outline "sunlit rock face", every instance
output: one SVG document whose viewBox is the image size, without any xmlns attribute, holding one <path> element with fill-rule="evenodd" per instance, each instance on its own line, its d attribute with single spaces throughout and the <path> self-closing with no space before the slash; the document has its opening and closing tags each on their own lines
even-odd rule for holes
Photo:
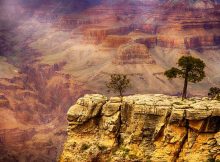
<svg viewBox="0 0 220 162">
<path fill-rule="evenodd" d="M 209 88 L 220 84 L 220 52 L 219 48 L 220 40 L 219 3 L 215 1 L 171 1 L 165 0 L 161 1 L 149 0 L 60 0 L 1 0 L 0 11 L 0 119 L 0 155 L 6 156 L 0 157 L 0 161 L 55 161 L 60 151 L 66 135 L 66 113 L 68 109 L 77 99 L 86 93 L 102 93 L 107 95 L 105 84 L 109 79 L 109 75 L 115 73 L 127 74 L 133 85 L 127 93 L 163 93 L 177 96 L 182 90 L 182 80 L 168 80 L 163 74 L 165 70 L 176 65 L 177 60 L 184 55 L 192 55 L 201 59 L 206 63 L 206 77 L 201 83 L 189 85 L 189 96 L 205 96 Z M 119 123 L 117 113 L 111 123 Z M 183 146 L 182 157 L 189 150 Z M 118 131 L 118 127 L 111 126 L 112 130 Z M 106 117 L 113 113 L 105 111 Z M 97 112 L 90 112 L 92 117 Z M 119 111 L 116 105 L 115 111 Z M 107 129 L 104 124 L 103 128 Z"/>
<path fill-rule="evenodd" d="M 93 95 L 86 95 L 78 100 L 68 111 L 67 116 L 69 124 L 68 129 L 68 137 L 64 147 L 64 150 L 59 160 L 68 162 L 81 161 L 120 161 L 187 161 L 191 162 L 198 161 L 206 161 L 209 159 L 219 160 L 219 146 L 220 102 L 215 100 L 211 101 L 206 98 L 193 98 L 183 101 L 179 98 L 162 95 L 137 95 L 120 98 L 118 97 L 112 97 L 109 99 L 102 95 L 95 94 Z"/>
</svg>

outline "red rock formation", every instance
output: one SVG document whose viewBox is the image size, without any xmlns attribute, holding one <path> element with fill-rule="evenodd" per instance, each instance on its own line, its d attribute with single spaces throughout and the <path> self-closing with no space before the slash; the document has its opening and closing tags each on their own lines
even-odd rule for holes
<svg viewBox="0 0 220 162">
<path fill-rule="evenodd" d="M 87 42 L 91 42 L 96 44 L 100 43 L 109 35 L 117 35 L 115 34 L 121 35 L 129 33 L 131 30 L 132 32 L 132 27 L 128 26 L 122 27 L 105 28 L 101 27 L 96 26 L 98 27 L 92 28 L 87 29 L 84 33 L 84 37 L 86 41 Z"/>
<path fill-rule="evenodd" d="M 149 36 L 151 37 L 146 37 L 138 38 L 134 41 L 137 43 L 144 44 L 145 45 L 149 48 L 155 47 L 157 44 L 157 37 L 155 36 Z"/>
<path fill-rule="evenodd" d="M 115 48 L 119 47 L 120 45 L 128 43 L 130 40 L 131 42 L 131 38 L 128 36 L 114 35 L 111 35 L 107 36 L 106 40 L 105 38 L 103 45 L 104 43 L 104 46 Z"/>
<path fill-rule="evenodd" d="M 1 128 L 0 131 L 0 145 L 5 146 L 0 151 L 2 153 L 9 150 L 7 157 L 0 157 L 7 159 L 12 156 L 19 161 L 22 159 L 29 161 L 39 160 L 38 157 L 44 157 L 41 159 L 48 161 L 53 161 L 56 157 L 60 149 L 58 146 L 61 145 L 62 141 L 65 137 L 65 133 L 58 133 L 65 130 L 64 126 L 65 120 L 64 116 L 69 106 L 80 96 L 84 93 L 81 85 L 77 83 L 68 75 L 59 74 L 58 72 L 64 64 L 62 63 L 51 66 L 47 65 L 28 65 L 22 69 L 22 75 L 18 76 L 21 78 L 1 79 L 0 110 L 0 114 L 3 116 L 8 116 L 9 120 L 7 124 L 4 120 L 0 121 Z M 40 136 L 46 136 L 46 143 Z M 52 136 L 53 136 L 53 142 L 48 142 Z M 40 146 L 40 150 L 36 148 Z"/>
<path fill-rule="evenodd" d="M 134 43 L 127 43 L 129 44 L 121 45 L 118 49 L 117 55 L 114 61 L 114 63 L 119 64 L 155 64 L 155 61 L 152 59 L 146 46 L 142 44 Z"/>
<path fill-rule="evenodd" d="M 175 48 L 178 47 L 184 47 L 184 40 L 180 38 L 176 37 L 170 37 L 166 35 L 162 36 L 159 36 L 157 39 L 157 45 L 163 47 Z"/>
<path fill-rule="evenodd" d="M 146 69 L 140 69 L 141 76 L 146 74 L 142 79 L 151 85 L 156 80 L 159 86 L 150 91 L 154 92 L 166 84 L 168 90 L 171 86 L 163 78 L 162 68 L 160 62 L 170 66 L 172 62 L 166 62 L 169 58 L 163 58 L 163 51 L 158 50 L 154 53 L 161 56 L 162 57 L 155 56 L 154 61 L 151 57 L 151 54 L 148 49 L 157 46 L 173 48 L 186 48 L 195 49 L 215 46 L 218 48 L 220 43 L 219 28 L 219 10 L 182 10 L 180 4 L 176 11 L 172 8 L 155 7 L 155 5 L 149 5 L 147 1 L 120 1 L 116 0 L 112 5 L 108 4 L 113 1 L 105 1 L 100 5 L 94 6 L 79 13 L 67 14 L 62 14 L 54 12 L 54 6 L 34 12 L 34 22 L 25 19 L 25 24 L 19 23 L 19 30 L 12 31 L 12 34 L 3 36 L 0 40 L 0 49 L 4 56 L 10 55 L 9 60 L 18 67 L 21 72 L 18 77 L 10 79 L 0 79 L 0 87 L 1 91 L 0 100 L 0 115 L 4 120 L 0 120 L 1 130 L 8 130 L 3 133 L 3 137 L 7 136 L 11 138 L 14 145 L 2 151 L 2 143 L 4 147 L 10 142 L 10 138 L 0 138 L 0 155 L 11 153 L 12 160 L 17 158 L 21 161 L 54 161 L 55 157 L 58 153 L 58 147 L 64 138 L 63 128 L 65 121 L 65 112 L 74 101 L 89 89 L 84 84 L 88 82 L 86 75 L 83 83 L 78 83 L 77 78 L 72 78 L 71 73 L 67 74 L 62 69 L 65 64 L 74 64 L 74 55 L 79 53 L 73 48 L 66 49 L 67 45 L 84 37 L 85 42 L 99 44 L 99 47 L 105 46 L 113 48 L 110 53 L 106 47 L 104 53 L 111 55 L 113 51 L 119 49 L 113 62 L 120 65 L 129 64 L 152 64 L 159 63 L 155 67 L 155 75 L 158 69 L 162 69 L 157 73 L 162 77 L 155 77 L 150 72 L 146 73 Z M 53 37 L 53 31 L 46 25 L 41 27 L 40 23 L 35 24 L 35 18 L 39 19 L 41 16 L 41 23 L 52 23 L 50 27 L 60 30 L 70 31 L 75 37 L 69 40 L 59 43 L 63 51 L 68 50 L 74 53 L 61 55 L 58 51 L 59 47 L 46 47 L 45 50 L 40 59 L 41 54 L 35 52 L 29 47 L 42 41 L 55 41 L 49 36 Z M 103 91 L 103 89 L 99 89 L 100 83 L 104 82 L 102 72 L 102 65 L 106 65 L 97 56 L 93 59 L 93 53 L 89 59 L 94 63 L 91 70 L 95 70 L 99 82 L 92 83 L 94 90 Z M 42 64 L 41 61 L 46 62 L 43 57 L 50 58 L 54 65 Z M 60 59 L 68 61 L 65 62 L 54 61 L 51 52 L 52 50 L 55 57 L 59 55 Z M 84 66 L 79 64 L 79 69 L 85 69 L 91 73 L 90 66 Z M 17 46 L 18 37 L 21 39 L 21 46 Z M 135 30 L 140 32 L 133 35 L 129 33 Z M 81 75 L 82 71 L 77 69 L 77 75 Z M 32 137 L 33 133 L 30 128 L 34 128 L 36 132 Z M 10 51 L 14 45 L 16 51 Z M 96 62 L 101 63 L 100 66 L 96 67 Z M 115 65 L 109 66 L 109 72 Z M 73 56 L 72 60 L 68 60 L 69 56 Z M 48 53 L 46 48 L 52 48 Z M 212 73 L 218 73 L 217 69 Z M 15 40 L 12 39 L 16 33 Z M 12 40 L 8 41 L 8 36 Z M 29 132 L 31 136 L 26 136 Z M 83 48 L 80 52 L 84 53 Z M 150 49 L 153 53 L 154 49 Z M 145 79 L 146 75 L 149 79 Z M 171 89 L 171 93 L 175 92 Z M 173 58 L 176 58 L 175 53 Z"/>
<path fill-rule="evenodd" d="M 5 108 L 9 108 L 9 103 L 8 99 L 4 96 L 5 95 L 0 93 L 0 108 L 4 108 L 3 107 Z"/>
<path fill-rule="evenodd" d="M 186 47 L 186 48 L 195 49 L 203 47 L 209 47 L 216 46 L 220 44 L 218 41 L 220 37 L 220 36 L 206 35 L 207 36 L 203 36 L 191 37 L 185 38 L 184 42 Z"/>
</svg>

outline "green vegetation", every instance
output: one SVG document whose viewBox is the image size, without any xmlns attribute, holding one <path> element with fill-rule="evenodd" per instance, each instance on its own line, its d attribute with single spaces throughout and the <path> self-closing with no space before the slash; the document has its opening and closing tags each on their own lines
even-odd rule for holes
<svg viewBox="0 0 220 162">
<path fill-rule="evenodd" d="M 151 162 L 151 160 L 146 160 L 146 162 Z"/>
<path fill-rule="evenodd" d="M 176 105 L 183 105 L 183 103 L 179 102 L 174 102 L 173 105 L 175 104 Z"/>
<path fill-rule="evenodd" d="M 104 151 L 107 150 L 107 147 L 103 145 L 98 145 L 98 147 L 100 151 Z"/>
<path fill-rule="evenodd" d="M 214 158 L 210 158 L 206 161 L 209 162 L 215 162 L 215 159 Z"/>
<path fill-rule="evenodd" d="M 127 155 L 129 156 L 129 159 L 136 160 L 138 159 L 137 155 L 131 154 Z"/>
<path fill-rule="evenodd" d="M 166 71 L 165 71 L 164 75 L 168 77 L 170 79 L 180 77 L 178 78 L 182 78 L 186 81 L 184 81 L 184 85 L 182 94 L 182 98 L 185 99 L 187 96 L 187 90 L 188 82 L 196 83 L 202 81 L 205 76 L 205 74 L 204 69 L 206 65 L 205 64 L 203 61 L 197 58 L 195 58 L 191 56 L 182 56 L 178 61 L 178 65 L 180 68 L 180 69 L 173 67 L 170 69 Z"/>
<path fill-rule="evenodd" d="M 121 97 L 122 97 L 124 92 L 130 87 L 130 81 L 127 77 L 127 75 L 119 74 L 112 74 L 111 76 L 110 83 L 109 81 L 106 85 L 110 92 L 111 90 L 115 92 L 115 93 L 118 92 L 120 96 Z"/>
<path fill-rule="evenodd" d="M 146 160 L 146 162 L 153 162 L 150 160 Z"/>
<path fill-rule="evenodd" d="M 129 156 L 130 149 L 123 147 L 121 147 L 120 149 L 122 152 L 122 156 L 125 158 L 128 154 Z"/>
<path fill-rule="evenodd" d="M 211 87 L 209 90 L 208 96 L 213 99 L 215 99 L 220 100 L 220 88 L 216 87 Z"/>
<path fill-rule="evenodd" d="M 83 143 L 80 149 L 82 151 L 84 151 L 90 148 L 90 146 L 89 145 L 84 143 L 84 145 Z"/>
</svg>

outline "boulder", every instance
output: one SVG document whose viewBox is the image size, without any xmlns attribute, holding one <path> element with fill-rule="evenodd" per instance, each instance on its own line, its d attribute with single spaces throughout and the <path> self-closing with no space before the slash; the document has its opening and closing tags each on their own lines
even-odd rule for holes
<svg viewBox="0 0 220 162">
<path fill-rule="evenodd" d="M 93 118 L 99 114 L 102 108 L 102 107 L 106 101 L 107 98 L 101 95 L 87 95 L 83 98 L 81 98 L 77 100 L 76 105 L 72 106 L 69 110 L 67 114 L 67 118 L 69 122 L 74 122 L 77 124 L 82 124 L 92 118 Z"/>
</svg>

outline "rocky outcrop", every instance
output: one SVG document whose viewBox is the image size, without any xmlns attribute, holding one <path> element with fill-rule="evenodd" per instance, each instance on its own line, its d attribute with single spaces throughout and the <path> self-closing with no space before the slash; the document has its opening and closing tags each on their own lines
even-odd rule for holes
<svg viewBox="0 0 220 162">
<path fill-rule="evenodd" d="M 133 30 L 133 27 L 127 26 L 112 27 L 103 27 L 105 28 L 97 26 L 96 27 L 92 27 L 84 31 L 84 37 L 86 41 L 87 42 L 97 44 L 101 43 L 108 35 L 116 35 L 114 34 L 121 35 L 126 34 Z"/>
<path fill-rule="evenodd" d="M 50 5 L 44 4 L 38 9 L 18 7 L 20 3 L 11 6 L 11 1 L 4 0 L 4 4 L 0 6 L 1 11 L 0 48 L 0 55 L 8 58 L 0 62 L 0 77 L 17 77 L 12 79 L 0 79 L 0 156 L 0 162 L 6 151 L 18 161 L 55 161 L 56 155 L 65 137 L 65 115 L 67 110 L 76 99 L 88 91 L 99 92 L 106 91 L 99 84 L 105 82 L 107 74 L 117 71 L 131 74 L 132 80 L 140 86 L 132 88 L 131 92 L 157 92 L 175 94 L 179 92 L 179 81 L 169 82 L 162 74 L 168 66 L 173 65 L 181 54 L 179 50 L 153 47 L 158 46 L 174 48 L 184 48 L 184 42 L 190 50 L 191 54 L 204 60 L 207 65 L 208 80 L 192 89 L 191 94 L 205 95 L 204 87 L 210 87 L 218 84 L 219 78 L 218 50 L 219 46 L 219 9 L 199 10 L 182 10 L 185 0 L 175 11 L 172 7 L 164 8 L 158 6 L 157 1 L 147 0 L 102 0 L 98 5 L 79 11 L 74 10 L 68 3 L 87 3 L 88 0 L 74 2 L 70 0 L 63 5 L 56 0 Z M 91 135 L 95 131 L 100 132 L 103 142 L 100 148 L 105 150 L 105 145 L 122 146 L 120 151 L 114 152 L 119 156 L 131 156 L 138 155 L 140 159 L 144 156 L 142 152 L 150 157 L 151 149 L 140 144 L 140 152 L 138 145 L 121 145 L 123 139 L 127 138 L 125 142 L 133 138 L 137 141 L 141 139 L 139 135 L 142 130 L 138 128 L 138 133 L 131 138 L 126 131 L 128 125 L 124 126 L 124 120 L 118 99 L 112 99 L 102 112 L 103 108 L 95 108 L 85 113 L 84 117 L 79 117 L 80 113 L 74 117 L 83 121 L 79 126 L 91 126 Z M 185 131 L 180 133 L 181 148 L 180 153 L 169 150 L 172 154 L 179 154 L 183 160 L 191 154 L 185 141 Z M 146 143 L 155 149 L 155 155 L 163 154 L 159 148 L 164 143 L 153 143 L 157 146 Z M 196 140 L 196 144 L 191 147 L 193 153 L 204 148 L 199 146 L 204 145 Z M 201 123 L 194 122 L 190 125 L 201 131 L 208 130 L 209 134 L 211 130 L 205 127 L 197 128 Z M 205 49 L 201 53 L 193 50 L 203 47 L 211 47 L 218 46 L 211 51 Z M 102 125 L 93 130 L 101 121 L 94 120 L 98 115 L 102 121 Z M 170 136 L 173 127 L 165 129 Z M 99 127 L 106 131 L 107 136 L 101 133 Z M 191 133 L 190 138 L 192 142 L 196 133 Z M 33 135 L 30 131 L 32 127 L 37 132 Z M 113 59 L 116 54 L 115 63 L 120 65 L 111 64 Z M 155 120 L 150 130 L 158 124 Z M 109 105 L 116 113 L 109 112 Z M 149 137 L 149 133 L 144 133 L 143 138 Z M 135 123 L 134 119 L 126 118 L 130 121 Z M 87 144 L 81 148 L 87 150 Z M 100 151 L 93 147 L 98 155 Z M 89 134 L 85 129 L 85 137 Z M 86 108 L 86 105 L 76 109 Z M 131 126 L 128 131 L 135 129 Z M 160 138 L 160 133 L 155 137 Z M 29 132 L 32 136 L 26 136 Z M 207 150 L 208 145 L 203 149 Z M 107 151 L 106 156 L 110 157 Z M 15 20 L 20 20 L 17 24 Z M 204 139 L 202 135 L 199 139 Z M 3 160 L 4 162 L 13 160 Z M 94 43 L 99 45 L 90 45 Z M 157 64 L 149 65 L 156 62 Z M 135 151 L 131 152 L 127 149 Z M 179 147 L 179 144 L 174 146 Z M 10 145 L 10 148 L 5 147 Z M 145 153 L 144 150 L 150 153 Z"/>
<path fill-rule="evenodd" d="M 145 45 L 138 43 L 129 43 L 127 44 L 121 45 L 118 49 L 116 59 L 115 57 L 114 63 L 119 64 L 155 64 L 155 61 L 152 59 L 147 47 Z"/>
<path fill-rule="evenodd" d="M 207 47 L 219 46 L 220 44 L 220 36 L 214 35 L 206 35 L 208 36 L 203 36 L 191 37 L 187 38 L 187 36 L 184 41 L 186 49 L 187 48 L 195 49 Z"/>
<path fill-rule="evenodd" d="M 159 36 L 158 35 L 157 41 L 157 45 L 161 47 L 173 48 L 182 47 L 183 49 L 184 45 L 184 41 L 183 37 L 182 40 L 180 36 L 180 38 L 175 37 L 171 37 L 163 35 Z"/>
<path fill-rule="evenodd" d="M 86 95 L 78 100 L 75 105 L 70 108 L 68 112 L 68 137 L 62 154 L 60 158 L 60 162 L 89 161 L 110 161 L 114 162 L 119 161 L 156 161 L 180 162 L 187 161 L 191 162 L 200 161 L 206 161 L 210 159 L 220 160 L 219 154 L 220 150 L 219 140 L 220 120 L 220 102 L 216 100 L 210 100 L 207 98 L 192 98 L 182 101 L 180 98 L 163 95 L 139 95 L 129 96 L 121 98 L 117 97 L 108 98 L 101 95 L 95 94 L 93 95 Z"/>
<path fill-rule="evenodd" d="M 104 41 L 103 45 L 107 47 L 116 48 L 118 48 L 120 45 L 128 43 L 130 40 L 131 42 L 131 38 L 127 36 L 115 35 L 109 35 Z"/>
<path fill-rule="evenodd" d="M 198 9 L 202 10 L 207 9 L 213 9 L 216 5 L 214 1 L 212 0 L 196 0 L 192 1 L 188 0 L 169 0 L 164 3 L 165 8 L 166 7 L 169 8 L 171 7 L 177 9 Z"/>
<path fill-rule="evenodd" d="M 5 95 L 0 93 L 0 109 L 2 107 L 6 108 L 9 107 L 9 103 L 8 99 L 4 96 Z"/>
<path fill-rule="evenodd" d="M 0 78 L 0 118 L 2 119 L 0 122 L 0 162 L 12 161 L 55 161 L 60 149 L 61 144 L 64 140 L 66 135 L 65 130 L 65 114 L 72 102 L 74 102 L 83 93 L 87 93 L 82 90 L 82 84 L 75 82 L 68 74 L 60 74 L 59 71 L 62 67 L 63 63 L 51 65 L 39 64 L 41 65 L 28 64 L 21 69 L 19 76 L 9 79 L 5 78 L 5 79 Z M 74 95 L 79 95 L 78 97 L 70 95 L 74 93 Z M 14 160 L 10 160 L 12 155 Z"/>
</svg>

